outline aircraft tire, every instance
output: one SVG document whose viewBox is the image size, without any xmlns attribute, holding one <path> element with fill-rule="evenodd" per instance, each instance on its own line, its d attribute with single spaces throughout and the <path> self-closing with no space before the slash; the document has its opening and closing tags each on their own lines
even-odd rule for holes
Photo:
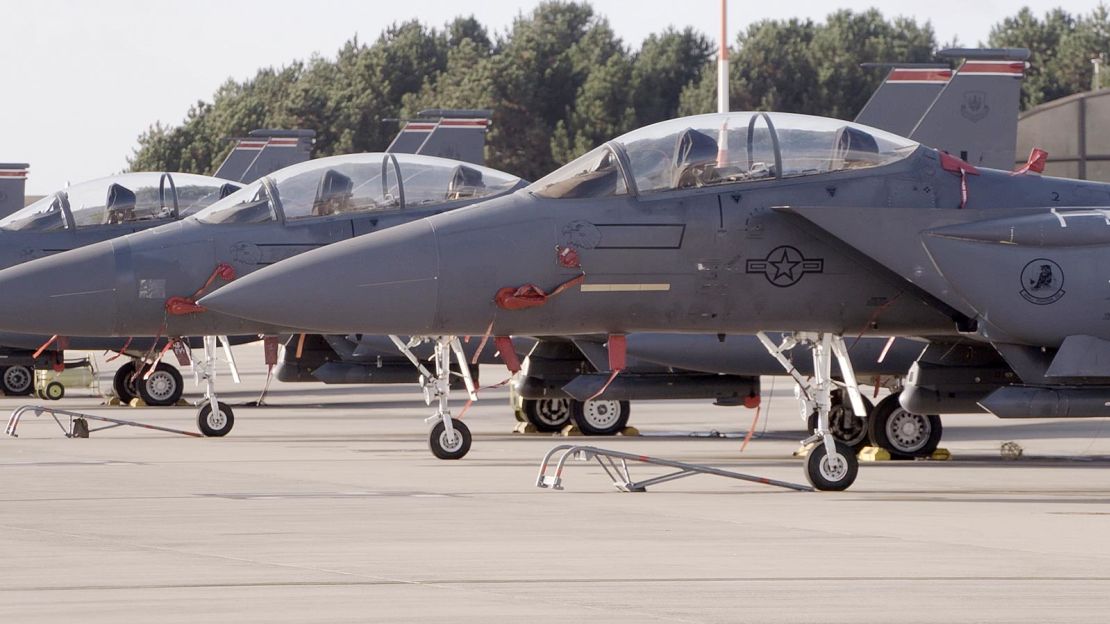
<svg viewBox="0 0 1110 624">
<path fill-rule="evenodd" d="M 835 440 L 836 456 L 833 461 L 829 461 L 824 443 L 817 443 L 807 455 L 805 468 L 807 480 L 818 491 L 843 491 L 850 487 L 854 482 L 857 476 L 859 466 L 855 451 L 843 442 Z"/>
<path fill-rule="evenodd" d="M 860 418 L 855 415 L 846 392 L 838 390 L 835 395 L 829 417 L 830 429 L 836 439 L 842 441 L 857 451 L 861 450 L 870 443 L 870 437 L 867 417 Z M 807 420 L 807 432 L 812 433 L 817 427 L 817 415 L 814 411 Z M 868 414 L 874 411 L 874 406 L 866 397 L 861 397 Z"/>
<path fill-rule="evenodd" d="M 603 400 L 583 401 L 571 401 L 571 418 L 573 423 L 584 435 L 593 436 L 613 436 L 623 431 L 627 425 L 630 415 L 630 401 Z"/>
<path fill-rule="evenodd" d="M 0 369 L 0 388 L 6 396 L 28 396 L 32 394 L 34 390 L 34 372 L 30 367 L 21 365 L 15 365 Z"/>
<path fill-rule="evenodd" d="M 434 456 L 443 460 L 456 460 L 466 456 L 470 449 L 472 441 L 472 436 L 467 426 L 460 420 L 452 418 L 452 424 L 455 434 L 454 439 L 449 439 L 447 434 L 446 427 L 442 420 L 432 428 L 429 437 L 429 447 Z"/>
<path fill-rule="evenodd" d="M 232 429 L 234 425 L 234 413 L 230 406 L 222 402 L 217 402 L 218 413 L 212 414 L 210 401 L 204 399 L 198 411 L 197 420 L 198 428 L 205 437 L 222 437 L 227 435 Z"/>
<path fill-rule="evenodd" d="M 174 366 L 160 362 L 151 375 L 144 380 L 145 374 L 138 379 L 135 384 L 138 394 L 148 406 L 157 407 L 174 406 L 183 394 L 184 381 L 179 371 Z"/>
<path fill-rule="evenodd" d="M 65 394 L 65 389 L 64 385 L 55 381 L 48 384 L 47 385 L 44 392 L 44 397 L 49 400 L 59 400 L 63 398 Z"/>
<path fill-rule="evenodd" d="M 535 427 L 538 432 L 554 432 L 561 431 L 571 419 L 571 400 L 567 399 L 551 398 L 549 399 L 524 399 L 522 403 L 522 410 L 527 421 Z"/>
<path fill-rule="evenodd" d="M 907 459 L 930 456 L 938 447 L 943 434 L 942 422 L 939 415 L 920 415 L 911 413 L 901 408 L 897 393 L 886 396 L 875 408 L 868 419 L 869 436 L 872 444 L 889 452 L 892 458 Z"/>
<path fill-rule="evenodd" d="M 114 375 L 112 383 L 113 391 L 120 402 L 126 404 L 138 396 L 137 390 L 133 381 L 130 379 L 134 373 L 135 369 L 135 361 L 130 361 L 119 367 Z"/>
</svg>

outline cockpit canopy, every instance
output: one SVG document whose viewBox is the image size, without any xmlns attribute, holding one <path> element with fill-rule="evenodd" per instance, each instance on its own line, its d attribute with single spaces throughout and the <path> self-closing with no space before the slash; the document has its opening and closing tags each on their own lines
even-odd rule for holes
<svg viewBox="0 0 1110 624">
<path fill-rule="evenodd" d="M 384 153 L 367 153 L 316 159 L 285 168 L 255 182 L 197 215 L 198 220 L 208 223 L 257 223 L 271 221 L 290 221 L 314 217 L 375 211 L 430 207 L 455 201 L 492 196 L 514 189 L 520 182 L 519 178 L 485 167 L 430 156 Z"/>
<path fill-rule="evenodd" d="M 158 173 L 144 172 L 117 175 L 77 184 L 43 198 L 1 220 L 0 228 L 15 231 L 32 231 L 43 232 L 67 229 L 185 217 L 199 211 L 242 187 L 218 178 L 182 173 Z"/>
<path fill-rule="evenodd" d="M 737 112 L 686 117 L 663 122 L 633 131 L 599 147 L 532 184 L 528 190 L 539 196 L 551 198 L 576 198 L 648 193 L 811 175 L 882 166 L 905 158 L 917 148 L 917 143 L 881 130 L 835 119 L 784 113 Z"/>
</svg>

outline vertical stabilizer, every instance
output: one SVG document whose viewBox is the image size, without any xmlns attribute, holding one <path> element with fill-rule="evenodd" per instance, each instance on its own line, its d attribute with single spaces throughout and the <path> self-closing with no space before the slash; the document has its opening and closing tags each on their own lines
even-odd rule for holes
<svg viewBox="0 0 1110 624">
<path fill-rule="evenodd" d="M 485 138 L 493 111 L 485 110 L 434 110 L 421 111 L 415 119 L 404 121 L 401 130 L 386 151 L 396 153 L 412 153 L 453 159 L 480 165 L 484 164 L 484 152 Z"/>
<path fill-rule="evenodd" d="M 908 136 L 922 118 L 954 74 L 947 65 L 929 64 L 891 64 L 865 63 L 864 67 L 890 67 L 887 76 L 857 116 L 855 122 L 884 130 L 902 136 Z"/>
<path fill-rule="evenodd" d="M 949 153 L 976 166 L 1007 170 L 1011 169 L 1015 161 L 1017 122 L 1020 104 L 1020 91 L 1029 51 L 1021 48 L 1008 49 L 953 49 L 940 52 L 941 56 L 965 59 L 954 75 L 910 134 L 909 138 Z"/>
<path fill-rule="evenodd" d="M 247 137 L 237 139 L 236 146 L 213 175 L 219 178 L 246 183 L 251 182 L 282 168 L 309 160 L 314 142 L 315 132 L 311 130 L 290 130 L 260 129 L 251 131 Z"/>
<path fill-rule="evenodd" d="M 28 163 L 0 163 L 0 217 L 4 217 L 24 207 L 25 186 L 28 170 Z"/>
</svg>

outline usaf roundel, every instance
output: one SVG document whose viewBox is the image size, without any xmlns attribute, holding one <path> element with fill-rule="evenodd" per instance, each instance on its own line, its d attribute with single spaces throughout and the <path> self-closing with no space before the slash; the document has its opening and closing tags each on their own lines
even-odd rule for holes
<svg viewBox="0 0 1110 624">
<path fill-rule="evenodd" d="M 756 259 L 748 260 L 746 264 L 746 274 L 762 273 L 771 284 L 778 287 L 786 287 L 794 285 L 807 273 L 822 273 L 824 261 L 820 259 L 805 258 L 801 251 L 791 246 L 779 246 L 774 249 L 763 259 Z"/>
</svg>

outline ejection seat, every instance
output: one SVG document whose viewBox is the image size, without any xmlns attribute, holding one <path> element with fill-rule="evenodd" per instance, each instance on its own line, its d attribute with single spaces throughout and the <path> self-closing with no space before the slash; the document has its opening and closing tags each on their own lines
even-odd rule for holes
<svg viewBox="0 0 1110 624">
<path fill-rule="evenodd" d="M 714 175 L 718 152 L 718 142 L 707 134 L 689 128 L 678 135 L 671 169 L 674 176 L 672 187 L 676 189 L 699 187 L 710 183 L 710 176 Z"/>
<path fill-rule="evenodd" d="M 451 178 L 445 198 L 449 201 L 471 198 L 483 194 L 479 191 L 485 187 L 481 171 L 461 165 L 456 167 Z"/>
<path fill-rule="evenodd" d="M 878 143 L 872 135 L 857 128 L 846 126 L 837 130 L 830 166 L 832 170 L 837 170 L 868 167 L 875 166 L 878 160 L 879 150 Z"/>
<path fill-rule="evenodd" d="M 120 224 L 134 221 L 136 217 L 136 196 L 134 192 L 117 183 L 112 183 L 108 189 L 105 207 L 107 224 Z"/>
<path fill-rule="evenodd" d="M 353 195 L 353 182 L 351 178 L 333 169 L 329 169 L 322 176 L 318 186 L 313 206 L 312 214 L 318 216 L 324 216 L 351 211 L 351 199 Z"/>
</svg>

